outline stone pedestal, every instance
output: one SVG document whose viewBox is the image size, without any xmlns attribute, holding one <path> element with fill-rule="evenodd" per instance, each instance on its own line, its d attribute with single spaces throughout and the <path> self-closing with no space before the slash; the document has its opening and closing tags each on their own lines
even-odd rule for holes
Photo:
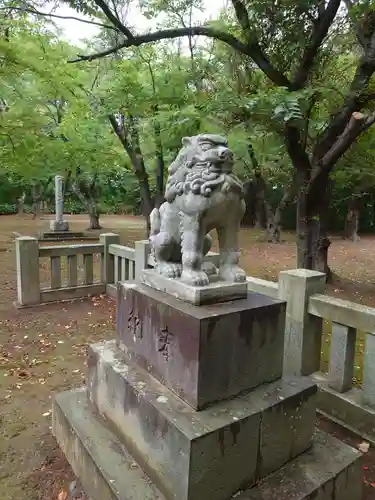
<svg viewBox="0 0 375 500">
<path fill-rule="evenodd" d="M 50 230 L 53 232 L 65 232 L 69 231 L 69 225 L 67 221 L 60 220 L 54 220 L 50 222 Z"/>
<path fill-rule="evenodd" d="M 316 385 L 307 377 L 282 377 L 285 303 L 251 292 L 244 298 L 218 304 L 195 306 L 145 284 L 119 284 L 117 302 L 117 340 L 90 345 L 88 360 L 88 381 L 86 390 L 60 394 L 54 401 L 53 431 L 90 497 L 96 500 L 229 500 L 233 498 L 244 500 L 298 500 L 316 498 L 320 500 L 360 500 L 362 479 L 360 453 L 322 433 L 315 434 Z"/>
<path fill-rule="evenodd" d="M 271 382 L 280 378 L 282 373 L 285 320 L 285 303 L 273 300 L 263 295 L 251 293 L 244 299 L 197 307 L 177 299 L 170 295 L 141 284 L 122 283 L 118 285 L 117 308 L 117 346 L 132 360 L 149 372 L 188 403 L 196 409 L 201 409 L 211 403 L 227 399 L 267 382 Z"/>
</svg>

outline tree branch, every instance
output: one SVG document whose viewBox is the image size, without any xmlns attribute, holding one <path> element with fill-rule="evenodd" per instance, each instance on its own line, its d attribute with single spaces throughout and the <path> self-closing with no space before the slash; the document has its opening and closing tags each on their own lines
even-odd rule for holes
<svg viewBox="0 0 375 500">
<path fill-rule="evenodd" d="M 367 116 L 360 112 L 354 112 L 352 115 L 348 124 L 344 131 L 319 163 L 320 167 L 320 170 L 325 169 L 331 170 L 332 167 L 337 161 L 350 147 L 358 136 L 364 132 L 374 124 L 375 120 L 375 112 L 374 112 Z"/>
<path fill-rule="evenodd" d="M 144 44 L 167 39 L 171 39 L 180 37 L 200 35 L 221 40 L 244 54 L 248 55 L 248 46 L 235 37 L 227 33 L 219 31 L 209 27 L 184 27 L 180 28 L 167 29 L 136 36 L 123 42 L 117 46 L 102 52 L 90 55 L 79 55 L 78 58 L 69 62 L 91 61 L 100 58 L 102 58 L 110 54 L 115 53 L 124 48 L 135 46 L 140 46 Z"/>
<path fill-rule="evenodd" d="M 68 62 L 73 63 L 84 61 L 91 61 L 105 57 L 127 47 L 137 47 L 147 43 L 168 39 L 190 36 L 204 36 L 224 42 L 239 52 L 251 57 L 263 72 L 275 83 L 280 86 L 289 86 L 290 82 L 285 76 L 272 66 L 262 51 L 258 43 L 246 44 L 231 34 L 206 26 L 199 26 L 195 27 L 187 27 L 166 29 L 141 35 L 133 36 L 115 47 L 106 50 L 102 52 L 89 55 L 80 55 L 75 59 Z"/>
<path fill-rule="evenodd" d="M 84 23 L 93 25 L 112 30 L 119 31 L 114 26 L 100 23 L 93 21 L 88 20 L 79 18 L 72 16 L 64 16 L 50 13 L 46 12 L 41 12 L 32 7 L 31 8 L 27 7 L 0 7 L 0 11 L 8 11 L 8 10 L 24 12 L 33 14 L 39 16 L 49 17 L 67 20 L 73 20 L 78 21 Z"/>
<path fill-rule="evenodd" d="M 268 77 L 274 83 L 279 86 L 289 87 L 290 83 L 286 76 L 275 68 L 262 50 L 257 39 L 254 31 L 251 27 L 247 10 L 245 4 L 240 0 L 232 0 L 232 4 L 234 8 L 238 22 L 241 27 L 247 43 L 248 51 L 244 53 L 252 58 L 253 60 L 258 66 Z"/>
<path fill-rule="evenodd" d="M 313 163 L 318 163 L 332 147 L 339 137 L 344 131 L 350 120 L 354 112 L 358 111 L 366 102 L 366 97 L 362 93 L 366 88 L 375 70 L 375 30 L 372 36 L 372 45 L 365 55 L 360 59 L 347 96 L 340 111 L 334 116 L 329 124 L 317 140 L 317 145 L 313 154 Z M 361 101 L 364 97 L 365 101 Z"/>
<path fill-rule="evenodd" d="M 104 14 L 114 26 L 117 30 L 124 34 L 129 40 L 134 38 L 134 35 L 132 33 L 120 20 L 111 10 L 107 4 L 104 0 L 94 0 L 95 4 L 101 9 Z"/>
<path fill-rule="evenodd" d="M 319 49 L 328 32 L 328 31 L 334 20 L 341 2 L 340 0 L 330 0 L 324 12 L 319 17 L 314 27 L 310 41 L 307 43 L 301 62 L 292 79 L 291 86 L 291 90 L 297 90 L 303 87 L 308 78 L 309 72 L 313 64 Z"/>
</svg>

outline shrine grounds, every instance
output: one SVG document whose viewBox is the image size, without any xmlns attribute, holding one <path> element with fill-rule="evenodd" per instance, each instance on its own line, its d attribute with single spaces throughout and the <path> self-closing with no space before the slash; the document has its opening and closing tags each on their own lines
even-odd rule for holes
<svg viewBox="0 0 375 500">
<path fill-rule="evenodd" d="M 27 309 L 16 309 L 13 305 L 16 295 L 16 268 L 14 239 L 19 235 L 34 236 L 48 228 L 49 221 L 45 218 L 34 220 L 29 216 L 0 216 L 0 499 L 5 500 L 66 500 L 66 488 L 74 475 L 51 435 L 51 400 L 53 393 L 85 384 L 87 344 L 114 337 L 115 303 L 104 296 L 74 302 L 53 304 Z M 364 237 L 357 243 L 342 240 L 334 236 L 330 252 L 330 264 L 335 274 L 335 282 L 328 286 L 327 293 L 345 299 L 375 307 L 375 237 Z M 275 281 L 280 270 L 295 268 L 295 255 L 294 234 L 284 233 L 285 243 L 279 245 L 263 242 L 261 232 L 250 229 L 242 229 L 240 237 L 242 265 L 248 274 Z M 145 224 L 141 218 L 120 216 L 107 216 L 102 218 L 103 231 L 120 233 L 122 244 L 132 246 L 134 241 L 145 238 Z M 375 449 L 371 448 L 364 458 L 365 500 L 375 499 Z M 320 426 L 356 448 L 363 440 L 320 418 Z M 86 216 L 73 216 L 68 218 L 72 231 L 84 231 L 87 224 Z M 356 375 L 360 380 L 362 344 L 358 342 Z M 323 351 L 329 347 L 329 325 L 325 325 L 326 333 L 323 343 Z"/>
</svg>

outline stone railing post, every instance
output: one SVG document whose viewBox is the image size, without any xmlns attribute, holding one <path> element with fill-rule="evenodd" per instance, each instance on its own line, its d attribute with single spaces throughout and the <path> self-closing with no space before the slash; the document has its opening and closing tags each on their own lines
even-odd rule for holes
<svg viewBox="0 0 375 500">
<path fill-rule="evenodd" d="M 102 277 L 102 282 L 105 284 L 110 284 L 114 283 L 114 255 L 109 253 L 109 246 L 112 244 L 120 244 L 120 238 L 118 234 L 112 233 L 104 233 L 100 235 L 100 241 L 104 246 L 102 265 L 101 273 Z"/>
<path fill-rule="evenodd" d="M 142 240 L 135 242 L 135 279 L 138 281 L 143 270 L 148 268 L 149 240 Z"/>
<path fill-rule="evenodd" d="M 325 292 L 325 274 L 320 272 L 312 271 L 304 269 L 295 269 L 297 270 L 283 271 L 279 274 L 279 299 L 287 301 L 286 315 L 283 375 L 309 375 L 320 369 L 322 328 L 322 319 L 311 315 L 307 312 L 309 297 L 314 294 Z"/>
<path fill-rule="evenodd" d="M 39 265 L 39 247 L 38 240 L 35 238 L 24 236 L 16 239 L 16 255 L 17 277 L 17 301 L 20 306 L 35 305 L 40 303 L 40 288 Z"/>
</svg>

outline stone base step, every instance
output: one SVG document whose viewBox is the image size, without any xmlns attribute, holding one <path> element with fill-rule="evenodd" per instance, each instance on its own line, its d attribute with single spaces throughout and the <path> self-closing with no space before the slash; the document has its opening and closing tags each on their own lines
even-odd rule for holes
<svg viewBox="0 0 375 500">
<path fill-rule="evenodd" d="M 177 500 L 194 500 L 199 499 L 226 500 L 241 487 L 249 487 L 311 447 L 316 419 L 316 385 L 307 377 L 288 377 L 263 385 L 252 391 L 197 411 L 181 399 L 151 375 L 129 359 L 124 352 L 117 348 L 114 340 L 89 345 L 87 387 L 89 398 L 129 451 L 165 496 Z"/>
<path fill-rule="evenodd" d="M 61 231 L 49 231 L 43 233 L 39 238 L 40 241 L 56 241 L 75 240 L 79 239 L 86 240 L 96 240 L 99 238 L 95 235 L 89 235 L 83 232 Z"/>
<path fill-rule="evenodd" d="M 53 433 L 89 497 L 93 500 L 167 500 L 152 483 L 125 448 L 119 439 L 113 434 L 88 400 L 85 389 L 79 389 L 58 394 L 54 400 L 53 411 Z M 232 499 L 241 500 L 360 500 L 362 496 L 362 462 L 360 453 L 326 433 L 317 430 L 312 448 L 267 477 L 255 487 L 236 494 Z M 195 500 L 209 500 L 198 498 Z"/>
</svg>

